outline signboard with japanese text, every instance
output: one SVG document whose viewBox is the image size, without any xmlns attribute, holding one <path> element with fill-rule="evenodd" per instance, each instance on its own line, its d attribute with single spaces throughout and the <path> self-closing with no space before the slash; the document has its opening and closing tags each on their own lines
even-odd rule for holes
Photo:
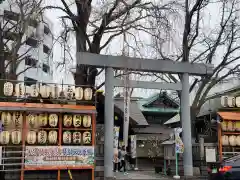
<svg viewBox="0 0 240 180">
<path fill-rule="evenodd" d="M 131 156 L 132 158 L 136 158 L 136 145 L 137 147 L 136 140 L 136 135 L 130 135 L 131 145 Z"/>
<path fill-rule="evenodd" d="M 68 167 L 89 166 L 93 166 L 94 164 L 94 147 L 90 146 L 26 146 L 25 157 L 25 166 L 28 167 L 40 167 L 49 166 L 56 167 L 63 166 Z"/>
<path fill-rule="evenodd" d="M 130 76 L 126 75 L 124 77 L 124 85 L 125 83 L 124 92 L 124 118 L 123 135 L 124 145 L 126 146 L 128 145 L 129 125 L 130 108 L 130 93 L 131 89 L 128 87 L 129 81 L 129 77 Z"/>
<path fill-rule="evenodd" d="M 115 125 L 114 130 L 114 147 L 112 148 L 118 148 L 119 138 L 119 133 L 120 127 L 116 127 Z"/>
<path fill-rule="evenodd" d="M 214 148 L 206 148 L 205 150 L 206 158 L 206 162 L 216 162 L 216 149 Z"/>
<path fill-rule="evenodd" d="M 174 129 L 175 135 L 175 152 L 178 153 L 183 153 L 184 151 L 184 145 L 181 139 L 180 134 L 182 132 L 182 128 L 176 128 Z"/>
</svg>

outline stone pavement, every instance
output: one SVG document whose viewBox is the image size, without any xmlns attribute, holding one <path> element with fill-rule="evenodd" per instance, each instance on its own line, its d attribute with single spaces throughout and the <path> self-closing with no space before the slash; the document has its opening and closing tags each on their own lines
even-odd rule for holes
<svg viewBox="0 0 240 180">
<path fill-rule="evenodd" d="M 172 178 L 166 177 L 162 175 L 156 174 L 154 172 L 150 171 L 131 171 L 126 175 L 124 175 L 123 172 L 119 172 L 115 173 L 116 177 L 117 180 L 122 180 L 126 179 L 124 180 L 133 179 L 137 179 L 144 180 L 142 179 L 149 180 L 157 180 L 155 179 L 162 180 L 172 180 Z"/>
</svg>

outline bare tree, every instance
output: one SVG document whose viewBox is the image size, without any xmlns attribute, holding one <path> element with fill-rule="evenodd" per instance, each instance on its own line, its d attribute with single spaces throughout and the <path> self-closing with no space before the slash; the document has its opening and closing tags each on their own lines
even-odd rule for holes
<svg viewBox="0 0 240 180">
<path fill-rule="evenodd" d="M 207 63 L 215 64 L 215 67 L 212 75 L 199 78 L 200 77 L 195 77 L 190 87 L 190 94 L 194 88 L 197 90 L 191 108 L 192 119 L 194 120 L 199 112 L 203 104 L 208 100 L 207 96 L 211 89 L 222 81 L 239 73 L 239 63 L 237 63 L 240 58 L 240 48 L 239 43 L 240 37 L 239 10 L 239 0 L 226 1 L 224 0 L 212 0 L 208 1 L 202 0 L 197 0 L 191 1 L 185 0 L 184 11 L 184 25 L 182 37 L 182 42 L 176 54 L 170 54 L 166 55 L 163 51 L 164 44 L 166 41 L 162 39 L 154 38 L 154 47 L 157 51 L 159 56 L 164 59 L 168 60 Z M 210 17 L 206 12 L 207 8 L 212 5 L 221 9 L 219 16 L 220 22 L 213 28 L 207 27 L 203 25 Z M 182 77 L 166 74 L 165 74 L 163 80 L 170 82 L 179 82 Z M 217 9 L 215 9 L 214 13 L 217 13 Z"/>
<path fill-rule="evenodd" d="M 131 30 L 135 30 L 150 33 L 151 24 L 146 21 L 157 17 L 157 18 L 161 19 L 164 25 L 167 25 L 167 14 L 172 11 L 172 6 L 178 1 L 170 1 L 164 5 L 162 2 L 156 3 L 145 1 L 143 2 L 139 0 L 129 1 L 114 0 L 112 1 L 101 1 L 95 2 L 82 0 L 84 1 L 75 0 L 73 4 L 69 3 L 65 0 L 61 0 L 63 7 L 59 6 L 50 6 L 46 7 L 47 9 L 52 8 L 61 10 L 67 15 L 63 17 L 71 21 L 72 29 L 74 30 L 76 37 L 76 51 L 81 52 L 89 52 L 93 53 L 100 54 L 103 49 L 107 47 L 114 38 L 120 36 L 124 33 L 130 33 Z M 77 66 L 75 76 L 74 75 L 76 85 L 95 85 L 95 81 L 96 77 L 99 73 L 96 67 L 82 66 Z M 70 6 L 73 5 L 77 8 L 77 12 L 75 15 Z M 144 26 L 144 22 L 146 25 Z"/>
<path fill-rule="evenodd" d="M 32 51 L 37 50 L 39 44 L 42 40 L 36 29 L 40 21 L 43 22 L 42 13 L 42 6 L 43 0 L 9 0 L 5 10 L 4 11 L 3 16 L 2 27 L 3 37 L 4 57 L 4 61 L 0 61 L 3 65 L 2 68 L 3 68 L 1 72 L 5 72 L 3 73 L 1 78 L 3 79 L 8 78 L 6 79 L 17 80 L 18 76 L 33 67 L 37 67 L 37 62 L 23 68 L 19 68 L 20 64 L 28 58 L 31 58 L 29 53 Z M 28 47 L 27 44 L 31 44 Z"/>
</svg>

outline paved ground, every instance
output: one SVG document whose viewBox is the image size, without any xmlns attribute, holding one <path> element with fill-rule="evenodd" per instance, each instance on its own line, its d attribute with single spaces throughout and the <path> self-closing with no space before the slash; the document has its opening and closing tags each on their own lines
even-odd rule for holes
<svg viewBox="0 0 240 180">
<path fill-rule="evenodd" d="M 134 172 L 136 171 L 131 171 L 130 173 L 129 171 L 127 175 L 125 175 L 121 172 L 118 172 L 114 175 L 116 175 L 116 179 L 122 180 L 124 179 L 128 180 L 129 179 L 137 179 L 144 180 L 142 179 L 149 180 L 157 180 L 155 179 L 162 180 L 172 180 L 172 178 L 166 177 L 156 174 L 153 172 L 140 171 Z"/>
<path fill-rule="evenodd" d="M 138 180 L 137 179 L 141 180 L 145 179 L 146 180 L 157 180 L 155 179 L 162 180 L 173 180 L 173 178 L 172 177 L 168 177 L 161 175 L 154 173 L 156 172 L 150 171 L 131 171 L 126 175 L 125 175 L 121 172 L 119 172 L 115 173 L 116 177 L 117 180 L 125 180 L 123 179 L 127 180 L 132 179 Z M 204 177 L 193 177 L 195 178 L 190 178 L 192 180 L 205 180 L 208 178 Z M 184 179 L 182 176 L 181 179 Z M 188 177 L 188 180 L 190 179 Z"/>
</svg>

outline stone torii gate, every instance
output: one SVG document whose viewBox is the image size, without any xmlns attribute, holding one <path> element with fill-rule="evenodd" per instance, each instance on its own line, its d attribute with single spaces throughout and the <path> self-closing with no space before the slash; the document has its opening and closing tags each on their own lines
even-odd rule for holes
<svg viewBox="0 0 240 180">
<path fill-rule="evenodd" d="M 181 74 L 181 83 L 158 83 L 154 82 L 134 81 L 129 81 L 129 87 L 136 88 L 159 89 L 164 89 L 181 90 L 181 117 L 183 132 L 184 154 L 183 161 L 184 159 L 184 176 L 192 176 L 193 174 L 192 149 L 190 107 L 189 90 L 189 75 L 193 75 L 202 76 L 209 75 L 213 73 L 213 65 L 209 65 L 196 63 L 181 62 L 177 62 L 166 60 L 160 60 L 146 59 L 134 58 L 119 56 L 112 56 L 95 54 L 83 52 L 77 52 L 77 65 L 89 65 L 101 68 L 105 68 L 105 107 L 104 136 L 104 179 L 113 179 L 113 174 L 112 167 L 113 165 L 112 161 L 113 157 L 113 135 L 114 121 L 113 123 L 114 115 L 114 98 L 113 91 L 115 86 L 123 87 L 124 83 L 122 80 L 114 78 L 114 69 L 121 69 L 123 70 L 127 68 L 129 70 L 147 72 L 165 73 L 176 74 Z"/>
</svg>

